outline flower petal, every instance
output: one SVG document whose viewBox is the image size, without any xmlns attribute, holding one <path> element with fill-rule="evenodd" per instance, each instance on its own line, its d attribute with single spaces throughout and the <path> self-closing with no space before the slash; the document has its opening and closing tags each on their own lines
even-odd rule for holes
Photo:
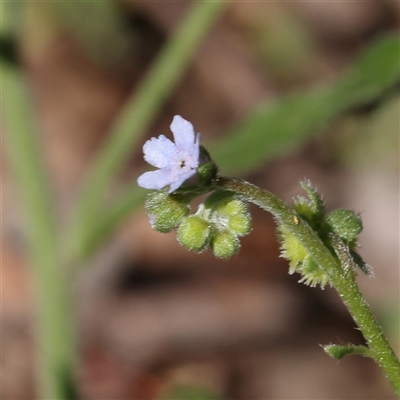
<svg viewBox="0 0 400 400">
<path fill-rule="evenodd" d="M 176 115 L 171 124 L 171 129 L 174 135 L 175 143 L 174 143 L 163 135 L 149 140 L 143 145 L 144 158 L 150 164 L 161 169 L 160 170 L 147 172 L 141 175 L 138 179 L 138 185 L 148 189 L 161 189 L 170 184 L 170 193 L 174 191 L 178 188 L 188 179 L 195 175 L 200 162 L 199 158 L 200 152 L 200 134 L 195 135 L 192 124 L 181 117 Z"/>
<path fill-rule="evenodd" d="M 170 186 L 169 193 L 173 192 L 174 191 L 180 187 L 187 180 L 193 176 L 197 173 L 197 170 L 195 169 L 178 170 L 174 169 L 175 170 L 170 170 L 169 175 Z"/>
<path fill-rule="evenodd" d="M 176 152 L 176 147 L 174 143 L 163 135 L 156 138 L 152 138 L 145 143 L 143 147 L 144 159 L 150 164 L 156 167 L 161 168 L 166 167 L 174 156 Z"/>
<path fill-rule="evenodd" d="M 148 189 L 155 189 L 159 190 L 170 184 L 170 180 L 168 174 L 165 170 L 158 170 L 146 172 L 139 176 L 137 180 L 139 186 Z"/>
<path fill-rule="evenodd" d="M 192 148 L 195 144 L 195 133 L 193 127 L 191 123 L 180 116 L 176 115 L 173 120 L 170 126 L 171 131 L 173 132 L 175 143 L 178 148 L 188 149 L 188 150 Z"/>
<path fill-rule="evenodd" d="M 196 167 L 198 167 L 198 166 L 200 162 L 200 149 L 201 133 L 198 133 L 196 136 L 196 140 L 195 144 L 193 148 L 192 154 L 192 158 L 197 161 Z"/>
</svg>

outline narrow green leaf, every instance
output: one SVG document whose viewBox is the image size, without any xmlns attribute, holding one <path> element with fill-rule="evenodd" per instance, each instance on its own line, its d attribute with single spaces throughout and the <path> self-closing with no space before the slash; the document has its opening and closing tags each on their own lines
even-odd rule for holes
<svg viewBox="0 0 400 400">
<path fill-rule="evenodd" d="M 240 123 L 223 137 L 207 146 L 214 160 L 225 174 L 244 173 L 258 167 L 261 163 L 289 152 L 301 144 L 307 138 L 318 133 L 333 119 L 349 109 L 367 104 L 378 99 L 397 84 L 400 80 L 400 68 L 399 57 L 400 41 L 397 35 L 383 39 L 376 43 L 346 72 L 333 84 L 329 87 L 318 88 L 305 93 L 300 93 L 288 96 L 271 103 L 264 104 L 253 111 Z"/>
<path fill-rule="evenodd" d="M 374 358 L 374 354 L 368 347 L 361 345 L 335 345 L 331 344 L 331 345 L 322 346 L 325 352 L 330 356 L 335 359 L 340 360 L 348 355 L 360 355 L 366 357 Z"/>
</svg>

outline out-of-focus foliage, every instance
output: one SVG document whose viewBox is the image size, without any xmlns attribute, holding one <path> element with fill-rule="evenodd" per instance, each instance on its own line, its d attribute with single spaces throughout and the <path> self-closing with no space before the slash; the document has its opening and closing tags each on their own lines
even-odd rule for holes
<svg viewBox="0 0 400 400">
<path fill-rule="evenodd" d="M 381 107 L 371 114 L 350 116 L 342 121 L 338 127 L 338 134 L 336 138 L 337 153 L 342 162 L 350 166 L 373 167 L 379 165 L 396 169 L 399 164 L 399 119 L 400 97 L 396 96 L 387 100 Z M 347 146 L 340 145 L 344 140 Z"/>
<path fill-rule="evenodd" d="M 17 51 L 15 41 L 15 35 L 16 27 L 20 24 L 21 20 L 21 3 L 15 2 L 10 2 L 1 4 L 1 15 L 2 17 L 0 22 L 1 26 L 0 35 L 0 60 L 17 65 Z"/>
<path fill-rule="evenodd" d="M 134 31 L 128 26 L 126 18 L 124 19 L 120 3 L 112 1 L 103 1 L 91 2 L 84 1 L 80 2 L 59 2 L 55 3 L 57 8 L 58 14 L 63 17 L 63 21 L 76 38 L 80 40 L 91 56 L 98 62 L 104 65 L 109 66 L 121 61 L 127 54 L 134 40 Z"/>
<path fill-rule="evenodd" d="M 221 399 L 207 389 L 189 386 L 178 386 L 173 388 L 170 392 L 162 396 L 159 400 L 219 400 Z"/>
<path fill-rule="evenodd" d="M 258 13 L 254 10 L 249 12 L 249 17 L 246 36 L 255 52 L 268 73 L 269 77 L 283 87 L 288 88 L 295 84 L 314 81 L 320 69 L 327 69 L 318 52 L 316 43 L 309 30 L 301 20 L 288 9 L 282 8 L 280 4 L 269 3 L 259 8 L 264 12 Z"/>
<path fill-rule="evenodd" d="M 3 14 L 1 23 L 2 27 L 1 40 L 5 41 L 11 38 L 15 39 L 30 24 L 33 28 L 28 28 L 29 32 L 35 32 L 35 42 L 40 46 L 55 37 L 57 32 L 66 32 L 80 42 L 88 55 L 97 62 L 107 67 L 122 61 L 132 47 L 135 39 L 134 31 L 124 16 L 120 3 L 111 1 L 102 1 L 94 2 L 84 1 L 66 2 L 7 2 L 1 5 Z"/>
<path fill-rule="evenodd" d="M 1 36 L 7 36 L 13 34 L 16 30 L 21 21 L 21 12 L 23 8 L 23 2 L 3 2 L 1 6 L 2 17 L 0 22 L 1 26 Z"/>
<path fill-rule="evenodd" d="M 210 144 L 211 154 L 224 173 L 243 173 L 255 168 L 267 160 L 289 152 L 308 137 L 321 131 L 326 124 L 336 117 L 354 108 L 369 104 L 377 100 L 398 83 L 400 77 L 399 58 L 399 49 L 400 43 L 397 35 L 382 40 L 374 45 L 352 68 L 330 87 L 319 88 L 306 93 L 301 93 L 284 98 L 274 103 L 262 105 L 256 110 L 250 113 L 245 120 L 226 134 L 226 138 Z"/>
</svg>

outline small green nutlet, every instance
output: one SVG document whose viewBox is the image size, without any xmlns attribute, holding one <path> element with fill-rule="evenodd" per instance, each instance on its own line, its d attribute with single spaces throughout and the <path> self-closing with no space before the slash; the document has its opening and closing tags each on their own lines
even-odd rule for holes
<svg viewBox="0 0 400 400">
<path fill-rule="evenodd" d="M 227 194 L 227 198 L 219 203 L 215 208 L 215 211 L 217 211 L 221 214 L 228 215 L 228 216 L 235 215 L 239 215 L 244 213 L 247 212 L 247 204 L 244 202 L 238 199 L 233 196 L 228 197 L 228 195 Z"/>
<path fill-rule="evenodd" d="M 235 234 L 240 237 L 240 236 L 244 236 L 250 233 L 252 227 L 250 214 L 246 213 L 245 214 L 233 215 L 229 218 L 228 225 L 228 229 Z"/>
<path fill-rule="evenodd" d="M 339 209 L 332 212 L 326 217 L 326 221 L 334 233 L 335 233 L 341 238 L 349 243 L 355 241 L 357 237 L 362 231 L 363 228 L 361 218 L 352 211 L 344 209 Z"/>
<path fill-rule="evenodd" d="M 209 205 L 214 201 L 216 202 L 211 207 L 213 220 L 218 229 L 222 231 L 226 229 L 236 236 L 244 236 L 250 233 L 252 225 L 251 222 L 251 216 L 249 212 L 247 203 L 241 200 L 231 193 L 227 192 L 221 192 L 221 191 L 212 195 L 206 200 Z"/>
<path fill-rule="evenodd" d="M 182 196 L 173 194 L 169 194 L 165 191 L 157 191 L 159 192 L 154 192 L 148 195 L 145 206 L 152 228 L 161 233 L 167 233 L 178 227 L 191 210 L 189 206 Z"/>
<path fill-rule="evenodd" d="M 240 243 L 238 237 L 248 234 L 251 229 L 251 217 L 247 210 L 247 204 L 238 198 L 231 192 L 221 190 L 217 190 L 207 197 L 204 203 L 200 204 L 196 213 L 184 219 L 180 225 L 177 234 L 178 239 L 180 243 L 190 250 L 200 252 L 204 250 L 207 246 L 211 247 L 215 255 L 220 258 L 227 258 L 234 254 L 240 247 Z"/>
<path fill-rule="evenodd" d="M 191 215 L 183 220 L 178 229 L 177 234 L 177 238 L 181 245 L 185 247 L 190 250 L 193 250 L 197 252 L 201 252 L 208 246 L 210 239 L 211 233 L 211 229 L 210 225 L 207 221 L 200 217 L 195 215 Z"/>
<path fill-rule="evenodd" d="M 226 230 L 224 231 L 216 231 L 213 235 L 211 242 L 211 247 L 215 256 L 219 258 L 228 258 L 235 254 L 238 250 L 240 246 L 239 240 L 237 236 Z"/>
</svg>

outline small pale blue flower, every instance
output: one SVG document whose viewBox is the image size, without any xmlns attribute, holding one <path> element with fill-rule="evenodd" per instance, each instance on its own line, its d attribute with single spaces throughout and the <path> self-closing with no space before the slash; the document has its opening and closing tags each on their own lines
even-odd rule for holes
<svg viewBox="0 0 400 400">
<path fill-rule="evenodd" d="M 146 172 L 138 178 L 138 185 L 147 189 L 161 189 L 170 184 L 169 194 L 177 189 L 188 179 L 195 175 L 199 166 L 200 146 L 200 142 L 201 136 L 199 132 L 196 136 L 192 124 L 184 119 L 180 116 L 176 115 L 171 123 L 170 128 L 173 133 L 175 143 L 163 135 L 149 140 L 143 145 L 144 158 L 148 163 L 160 169 Z"/>
</svg>

